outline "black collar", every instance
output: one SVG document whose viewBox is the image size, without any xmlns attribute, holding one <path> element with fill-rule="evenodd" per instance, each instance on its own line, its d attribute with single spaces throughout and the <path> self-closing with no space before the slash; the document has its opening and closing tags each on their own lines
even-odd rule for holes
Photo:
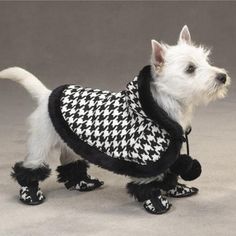
<svg viewBox="0 0 236 236">
<path fill-rule="evenodd" d="M 169 117 L 167 113 L 157 104 L 153 98 L 150 87 L 150 85 L 153 80 L 151 73 L 151 66 L 149 65 L 143 68 L 140 72 L 138 76 L 138 89 L 140 100 L 141 105 L 143 110 L 147 116 L 160 125 L 174 138 L 182 140 L 183 136 L 183 130 L 181 126 L 175 121 Z"/>
</svg>

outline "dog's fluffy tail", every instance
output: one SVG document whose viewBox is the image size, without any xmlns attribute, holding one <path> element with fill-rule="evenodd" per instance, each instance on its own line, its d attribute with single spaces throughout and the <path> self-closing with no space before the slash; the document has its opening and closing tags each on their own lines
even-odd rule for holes
<svg viewBox="0 0 236 236">
<path fill-rule="evenodd" d="M 44 84 L 37 78 L 34 75 L 27 71 L 19 67 L 13 67 L 5 69 L 1 71 L 0 72 L 0 79 L 9 79 L 15 81 L 19 83 L 31 94 L 33 98 L 35 98 L 37 102 L 38 102 L 47 95 L 51 92 L 48 88 L 46 88 Z"/>
</svg>

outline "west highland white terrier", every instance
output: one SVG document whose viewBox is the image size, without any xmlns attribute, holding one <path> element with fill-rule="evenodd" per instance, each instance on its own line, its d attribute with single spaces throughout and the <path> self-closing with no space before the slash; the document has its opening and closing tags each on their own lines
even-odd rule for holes
<svg viewBox="0 0 236 236">
<path fill-rule="evenodd" d="M 127 185 L 128 193 L 140 202 L 148 212 L 155 214 L 167 213 L 171 205 L 166 197 L 186 197 L 194 195 L 198 192 L 197 188 L 187 186 L 178 182 L 179 179 L 188 180 L 196 179 L 201 173 L 201 165 L 196 159 L 192 159 L 188 154 L 179 154 L 183 143 L 187 141 L 187 136 L 190 130 L 193 113 L 197 106 L 225 96 L 230 82 L 230 78 L 225 70 L 211 65 L 208 58 L 210 53 L 205 47 L 196 45 L 192 42 L 188 27 L 184 26 L 180 33 L 177 45 L 172 46 L 152 40 L 151 43 L 152 47 L 151 62 L 149 66 L 145 66 L 123 91 L 116 93 L 83 87 L 76 85 L 63 85 L 52 91 L 47 88 L 33 75 L 25 70 L 18 67 L 9 68 L 0 72 L 0 78 L 13 80 L 23 85 L 36 101 L 38 105 L 36 109 L 29 118 L 29 129 L 30 133 L 27 144 L 28 150 L 25 160 L 14 165 L 11 175 L 20 185 L 20 199 L 24 204 L 34 205 L 42 203 L 45 198 L 39 187 L 39 181 L 45 180 L 50 174 L 50 169 L 46 162 L 53 148 L 60 149 L 61 166 L 57 167 L 58 175 L 58 181 L 64 183 L 67 189 L 82 191 L 90 191 L 102 186 L 103 182 L 88 175 L 87 170 L 90 163 L 119 174 L 131 177 L 131 181 Z"/>
</svg>

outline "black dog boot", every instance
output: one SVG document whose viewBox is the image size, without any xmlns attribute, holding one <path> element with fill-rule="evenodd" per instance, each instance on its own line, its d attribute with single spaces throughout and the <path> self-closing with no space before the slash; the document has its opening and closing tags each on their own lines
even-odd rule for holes
<svg viewBox="0 0 236 236">
<path fill-rule="evenodd" d="M 38 185 L 39 181 L 42 181 L 47 178 L 50 174 L 50 170 L 48 165 L 44 164 L 41 166 L 37 168 L 33 169 L 24 167 L 23 162 L 19 162 L 14 165 L 12 174 L 11 175 L 21 186 L 19 197 L 20 201 L 28 205 L 37 205 L 42 203 L 45 199 L 45 197 L 40 189 Z"/>
<path fill-rule="evenodd" d="M 98 188 L 104 184 L 104 182 L 92 177 L 88 175 L 82 180 L 76 182 L 78 183 L 74 184 L 73 182 L 69 182 L 65 183 L 66 188 L 72 190 L 77 190 L 82 192 L 91 191 L 97 188 Z"/>
<path fill-rule="evenodd" d="M 58 182 L 60 182 L 64 183 L 66 188 L 71 190 L 86 191 L 91 191 L 97 188 L 98 188 L 104 184 L 104 182 L 90 176 L 87 173 L 88 164 L 84 161 L 75 161 L 77 162 L 70 163 L 66 165 L 59 166 L 57 167 L 58 177 Z"/>
<path fill-rule="evenodd" d="M 154 181 L 147 184 L 139 184 L 132 182 L 128 183 L 127 186 L 127 190 L 130 195 L 140 202 L 142 202 L 144 207 L 147 212 L 154 214 L 162 214 L 166 212 L 170 209 L 171 205 L 165 197 L 161 196 L 161 192 L 159 186 L 160 184 L 156 181 Z"/>
<path fill-rule="evenodd" d="M 199 190 L 197 188 L 193 187 L 189 187 L 183 184 L 177 183 L 177 185 L 173 188 L 167 191 L 166 191 L 165 195 L 169 197 L 181 198 L 186 197 L 187 197 L 197 194 Z"/>
<path fill-rule="evenodd" d="M 20 201 L 21 201 L 26 204 L 31 205 L 38 205 L 42 203 L 45 199 L 45 197 L 42 192 L 38 186 L 22 186 L 20 190 Z"/>
<path fill-rule="evenodd" d="M 179 198 L 191 196 L 198 193 L 198 189 L 193 187 L 189 187 L 183 184 L 178 183 L 178 177 L 176 174 L 172 173 L 167 173 L 165 177 L 162 182 L 159 182 L 159 185 L 158 185 L 161 190 L 161 191 L 165 196 Z"/>
<path fill-rule="evenodd" d="M 161 193 L 158 191 L 153 193 L 151 198 L 144 201 L 143 205 L 146 211 L 152 214 L 162 214 L 167 212 L 170 208 L 172 206 L 166 198 L 159 194 Z"/>
</svg>

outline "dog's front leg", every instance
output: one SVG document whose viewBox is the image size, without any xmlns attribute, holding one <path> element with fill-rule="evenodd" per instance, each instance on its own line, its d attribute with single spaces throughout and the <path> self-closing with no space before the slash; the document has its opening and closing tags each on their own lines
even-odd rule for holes
<svg viewBox="0 0 236 236">
<path fill-rule="evenodd" d="M 146 184 L 131 182 L 127 184 L 127 190 L 130 195 L 140 202 L 142 202 L 144 207 L 147 212 L 154 214 L 162 214 L 166 212 L 170 209 L 171 205 L 167 199 L 161 195 L 161 191 L 158 186 L 158 181 L 154 181 Z"/>
</svg>

